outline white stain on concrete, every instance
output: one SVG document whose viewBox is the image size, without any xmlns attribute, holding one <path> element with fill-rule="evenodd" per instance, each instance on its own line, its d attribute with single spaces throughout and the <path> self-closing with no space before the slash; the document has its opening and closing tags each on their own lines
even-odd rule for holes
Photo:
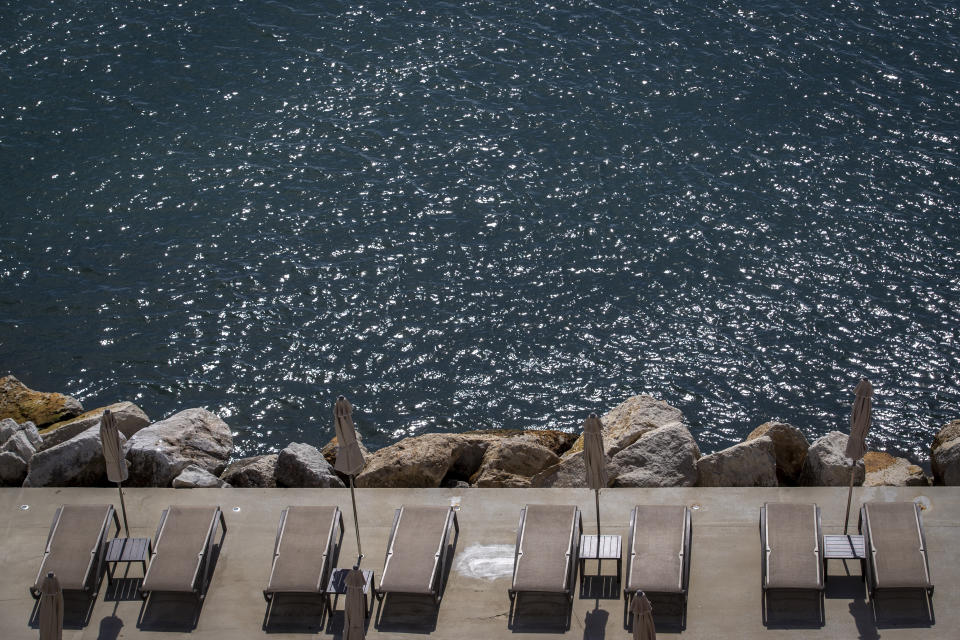
<svg viewBox="0 0 960 640">
<path fill-rule="evenodd" d="M 454 566 L 454 570 L 461 575 L 471 578 L 489 580 L 494 580 L 505 577 L 509 578 L 512 574 L 514 554 L 514 547 L 510 545 L 484 545 L 474 544 L 458 553 Z"/>
</svg>

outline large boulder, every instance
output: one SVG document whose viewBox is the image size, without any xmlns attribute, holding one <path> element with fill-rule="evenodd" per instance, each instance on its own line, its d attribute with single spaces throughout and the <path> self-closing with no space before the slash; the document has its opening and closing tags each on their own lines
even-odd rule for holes
<svg viewBox="0 0 960 640">
<path fill-rule="evenodd" d="M 183 411 L 140 430 L 130 439 L 126 457 L 129 463 L 129 486 L 170 487 L 172 481 L 187 466 L 194 464 L 216 476 L 223 472 L 230 457 L 233 445 L 232 435 L 229 426 L 216 415 L 204 409 L 196 408 Z"/>
<path fill-rule="evenodd" d="M 773 440 L 765 435 L 700 458 L 697 464 L 698 476 L 696 486 L 707 487 L 740 487 L 777 486 L 775 447 Z"/>
<path fill-rule="evenodd" d="M 106 471 L 99 431 L 99 427 L 92 427 L 77 436 L 54 447 L 36 453 L 29 462 L 29 470 L 22 486 L 29 487 L 60 486 L 93 486 L 103 484 L 106 480 Z M 120 433 L 121 445 L 126 441 L 125 437 Z"/>
<path fill-rule="evenodd" d="M 777 477 L 780 485 L 794 485 L 798 483 L 809 447 L 809 443 L 801 431 L 790 424 L 771 421 L 763 424 L 756 428 L 747 436 L 746 442 L 766 435 L 773 441 L 775 450 Z"/>
<path fill-rule="evenodd" d="M 613 457 L 608 466 L 615 487 L 692 487 L 697 481 L 697 462 L 701 455 L 698 445 L 686 427 L 681 424 L 671 424 L 647 432 L 636 441 L 622 450 Z"/>
<path fill-rule="evenodd" d="M 936 435 L 931 448 L 931 465 L 935 484 L 955 486 L 960 484 L 960 420 L 954 420 L 947 425 Z"/>
<path fill-rule="evenodd" d="M 864 456 L 863 460 L 865 468 L 865 479 L 862 486 L 927 486 L 931 483 L 920 467 L 903 458 L 895 457 L 883 452 L 867 452 Z"/>
<path fill-rule="evenodd" d="M 488 488 L 511 487 L 530 487 L 530 478 L 545 468 L 559 463 L 560 459 L 553 451 L 539 444 L 518 439 L 507 439 L 491 444 L 486 450 L 479 469 L 470 479 L 474 486 Z"/>
<path fill-rule="evenodd" d="M 29 461 L 35 452 L 35 448 L 28 436 L 23 430 L 19 430 L 13 433 L 0 448 L 0 451 L 5 451 L 14 453 L 24 461 Z"/>
<path fill-rule="evenodd" d="M 345 486 L 318 449 L 305 443 L 291 443 L 279 453 L 276 462 L 275 472 L 276 486 L 281 487 L 329 488 Z"/>
<path fill-rule="evenodd" d="M 234 487 L 243 488 L 272 488 L 277 486 L 275 477 L 278 458 L 278 454 L 269 454 L 237 459 L 230 463 L 219 478 Z"/>
<path fill-rule="evenodd" d="M 217 488 L 230 487 L 231 485 L 218 478 L 199 466 L 190 464 L 186 467 L 173 479 L 172 484 L 173 488 Z"/>
<path fill-rule="evenodd" d="M 19 424 L 15 420 L 7 418 L 0 421 L 0 448 L 16 433 L 22 431 L 32 447 L 35 449 L 41 448 L 42 440 L 34 423 L 29 421 Z"/>
<path fill-rule="evenodd" d="M 534 487 L 555 488 L 587 488 L 585 463 L 582 449 L 564 456 L 560 463 L 548 467 L 530 479 L 530 486 Z"/>
<path fill-rule="evenodd" d="M 37 450 L 49 448 L 67 440 L 93 426 L 99 426 L 104 411 L 109 409 L 114 418 L 119 431 L 129 439 L 141 429 L 149 425 L 149 418 L 140 408 L 131 402 L 123 401 L 88 411 L 76 417 L 53 424 L 39 432 L 44 442 Z"/>
<path fill-rule="evenodd" d="M 657 428 L 671 424 L 680 424 L 683 420 L 682 413 L 674 407 L 649 395 L 644 394 L 631 397 L 601 417 L 604 444 L 607 455 L 611 457 L 640 438 L 644 434 Z M 582 434 L 568 451 L 570 455 L 583 449 Z"/>
<path fill-rule="evenodd" d="M 82 405 L 74 398 L 58 393 L 48 393 L 35 391 L 27 387 L 12 375 L 0 378 L 0 418 L 11 418 L 19 423 L 30 421 L 40 428 L 79 415 L 83 410 Z"/>
<path fill-rule="evenodd" d="M 817 440 L 810 446 L 800 479 L 803 486 L 848 486 L 850 482 L 851 468 L 851 460 L 845 456 L 848 435 L 839 431 L 832 431 Z M 858 486 L 863 484 L 865 477 L 864 464 L 860 459 L 855 466 L 854 484 Z"/>
<path fill-rule="evenodd" d="M 7 451 L 0 453 L 0 486 L 21 486 L 27 474 L 28 468 L 28 464 L 16 454 L 12 452 Z"/>
</svg>

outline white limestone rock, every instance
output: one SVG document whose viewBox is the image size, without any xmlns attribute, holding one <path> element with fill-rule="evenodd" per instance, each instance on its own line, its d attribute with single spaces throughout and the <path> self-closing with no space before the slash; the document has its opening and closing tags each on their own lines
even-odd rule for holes
<svg viewBox="0 0 960 640">
<path fill-rule="evenodd" d="M 698 445 L 686 427 L 681 424 L 671 424 L 647 432 L 636 441 L 616 454 L 610 462 L 609 468 L 614 487 L 692 487 L 697 481 L 697 462 L 701 455 Z"/>
<path fill-rule="evenodd" d="M 777 486 L 775 447 L 773 440 L 765 435 L 700 458 L 697 464 L 698 477 L 696 486 L 707 487 L 758 487 L 762 486 L 773 487 Z"/>
<path fill-rule="evenodd" d="M 839 431 L 832 431 L 817 440 L 810 446 L 801 475 L 801 485 L 806 486 L 848 486 L 850 482 L 851 468 L 851 460 L 845 456 L 848 435 Z M 864 463 L 860 459 L 856 464 L 854 479 L 854 483 L 857 487 L 863 484 L 865 477 Z"/>
<path fill-rule="evenodd" d="M 935 437 L 931 450 L 931 465 L 935 484 L 954 486 L 960 485 L 960 420 L 955 420 L 946 425 Z"/>
<path fill-rule="evenodd" d="M 129 439 L 141 429 L 149 425 L 149 418 L 138 406 L 130 402 L 123 401 L 88 411 L 76 417 L 56 423 L 40 431 L 43 445 L 36 447 L 41 450 L 55 446 L 94 426 L 99 426 L 104 411 L 108 409 L 114 417 L 119 432 Z"/>
<path fill-rule="evenodd" d="M 276 470 L 278 454 L 268 454 L 238 459 L 230 463 L 220 477 L 224 481 L 237 488 L 271 488 L 276 487 Z"/>
<path fill-rule="evenodd" d="M 173 488 L 220 488 L 232 486 L 210 473 L 206 470 L 196 465 L 187 465 L 172 482 Z"/>
<path fill-rule="evenodd" d="M 28 464 L 15 453 L 9 451 L 0 452 L 0 486 L 15 487 L 21 486 L 27 474 Z"/>
<path fill-rule="evenodd" d="M 275 478 L 278 487 L 327 488 L 345 486 L 321 452 L 316 447 L 303 443 L 290 443 L 277 457 Z"/>
<path fill-rule="evenodd" d="M 93 486 L 105 482 L 106 470 L 98 427 L 92 427 L 75 437 L 54 447 L 36 453 L 29 462 L 29 472 L 22 486 L 29 487 L 60 486 Z M 126 441 L 125 437 L 120 433 L 121 445 Z"/>
</svg>

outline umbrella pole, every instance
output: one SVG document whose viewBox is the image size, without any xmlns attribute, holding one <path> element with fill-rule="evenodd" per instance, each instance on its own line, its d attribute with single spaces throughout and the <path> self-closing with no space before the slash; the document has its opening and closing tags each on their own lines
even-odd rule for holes
<svg viewBox="0 0 960 640">
<path fill-rule="evenodd" d="M 850 481 L 849 485 L 848 498 L 846 506 L 846 509 L 844 525 L 844 535 L 848 534 L 849 517 L 855 473 L 856 465 L 856 461 L 853 461 L 851 468 Z"/>
<path fill-rule="evenodd" d="M 595 492 L 596 511 L 597 525 L 597 535 L 598 549 L 599 551 L 600 529 L 599 501 L 599 489 L 596 489 Z"/>
<path fill-rule="evenodd" d="M 356 506 L 354 490 L 354 480 L 353 475 L 349 475 L 349 480 L 355 527 L 356 539 L 358 551 L 358 566 L 363 557 L 360 540 Z"/>
<path fill-rule="evenodd" d="M 123 494 L 122 490 L 122 486 L 120 482 L 117 483 L 119 493 L 122 512 L 124 524 L 124 528 L 126 533 L 126 537 L 129 538 L 130 536 L 128 525 L 127 516 Z"/>
</svg>

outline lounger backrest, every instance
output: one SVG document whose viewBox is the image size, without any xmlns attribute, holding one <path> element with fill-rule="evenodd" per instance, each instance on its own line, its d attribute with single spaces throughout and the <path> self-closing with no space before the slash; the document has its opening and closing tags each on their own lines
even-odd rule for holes
<svg viewBox="0 0 960 640">
<path fill-rule="evenodd" d="M 767 503 L 765 507 L 766 567 L 765 586 L 769 588 L 792 589 L 823 589 L 821 536 L 817 505 L 811 504 Z"/>
<path fill-rule="evenodd" d="M 627 586 L 628 591 L 638 590 L 667 593 L 682 593 L 684 589 L 683 580 L 684 557 L 687 532 L 687 510 L 685 506 L 659 505 L 637 505 L 634 510 L 634 530 L 630 569 Z"/>
<path fill-rule="evenodd" d="M 219 511 L 217 507 L 171 506 L 167 511 L 165 518 L 154 545 L 154 554 L 142 586 L 143 591 L 157 591 L 190 592 L 196 590 L 195 580 L 199 566 L 204 556 Z"/>
<path fill-rule="evenodd" d="M 528 505 L 518 543 L 516 567 L 513 579 L 513 589 L 517 591 L 566 592 L 569 588 L 570 563 L 574 562 L 573 553 L 574 530 L 577 523 L 577 507 L 569 505 Z"/>
<path fill-rule="evenodd" d="M 869 538 L 875 586 L 881 588 L 929 588 L 932 584 L 927 564 L 926 552 L 921 531 L 921 523 L 917 505 L 912 502 L 895 502 L 891 503 L 866 503 L 864 507 L 865 521 Z"/>
<path fill-rule="evenodd" d="M 63 590 L 81 590 L 86 587 L 92 563 L 106 538 L 113 507 L 109 505 L 65 505 L 60 508 L 59 518 L 54 523 L 43 563 L 35 587 L 39 589 L 39 581 L 50 571 L 55 573 Z"/>
<path fill-rule="evenodd" d="M 287 508 L 277 543 L 277 554 L 274 560 L 269 582 L 268 591 L 282 591 L 304 593 L 320 591 L 326 587 L 323 583 L 328 556 L 329 546 L 337 522 L 338 508 L 334 506 L 292 506 Z"/>
<path fill-rule="evenodd" d="M 380 591 L 420 594 L 433 594 L 437 566 L 439 562 L 440 554 L 445 553 L 444 543 L 452 514 L 451 507 L 413 506 L 402 506 L 399 511 L 392 540 L 388 549 L 380 584 Z"/>
</svg>

